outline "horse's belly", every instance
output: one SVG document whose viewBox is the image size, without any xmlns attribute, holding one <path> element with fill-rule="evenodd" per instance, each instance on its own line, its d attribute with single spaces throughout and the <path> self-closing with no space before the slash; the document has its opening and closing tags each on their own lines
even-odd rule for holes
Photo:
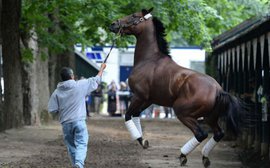
<svg viewBox="0 0 270 168">
<path fill-rule="evenodd" d="M 152 99 L 153 104 L 155 104 L 168 107 L 172 107 L 174 100 L 172 97 L 165 95 L 167 96 L 160 94 L 155 94 L 157 95 L 153 95 L 151 96 L 150 94 L 151 101 Z"/>
</svg>

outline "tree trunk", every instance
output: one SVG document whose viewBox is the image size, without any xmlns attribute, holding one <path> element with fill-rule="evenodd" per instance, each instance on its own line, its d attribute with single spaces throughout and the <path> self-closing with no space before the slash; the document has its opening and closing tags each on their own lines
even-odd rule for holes
<svg viewBox="0 0 270 168">
<path fill-rule="evenodd" d="M 2 49 L 1 36 L 0 39 L 0 104 L 4 103 L 2 102 L 3 100 L 3 92 L 2 79 L 3 75 L 2 64 Z"/>
<path fill-rule="evenodd" d="M 37 42 L 37 40 L 32 39 L 38 39 L 37 35 L 35 34 L 34 30 L 31 31 L 32 37 L 28 39 L 23 39 L 23 47 L 25 47 L 25 50 L 32 50 L 33 59 L 32 61 L 24 62 L 23 65 L 23 107 L 24 121 L 26 125 L 40 125 L 41 121 L 48 121 L 47 106 L 49 94 L 48 79 L 48 60 L 42 60 L 41 54 L 47 54 L 46 50 L 41 51 Z"/>
<path fill-rule="evenodd" d="M 47 56 L 48 54 L 48 50 L 46 49 L 40 49 L 39 56 L 37 59 L 37 65 L 36 63 L 37 71 L 37 79 L 38 87 L 37 85 L 38 92 L 37 99 L 39 100 L 38 103 L 38 110 L 40 118 L 41 123 L 47 123 L 49 120 L 49 114 L 47 108 L 49 98 L 50 94 L 49 89 L 49 77 L 48 62 L 48 58 L 45 60 L 43 60 L 41 56 L 41 52 L 46 53 Z"/>
<path fill-rule="evenodd" d="M 58 74 L 58 72 L 56 72 L 57 56 L 56 54 L 49 53 L 49 63 L 48 68 L 49 66 L 48 70 L 49 68 L 49 89 L 50 93 L 52 93 L 56 87 L 57 82 L 55 78 L 56 74 Z"/>
<path fill-rule="evenodd" d="M 0 45 L 2 45 L 2 26 L 1 28 L 2 20 L 2 0 L 0 0 Z M 1 52 L 2 52 L 2 51 L 1 50 Z"/>
<path fill-rule="evenodd" d="M 49 68 L 49 89 L 51 94 L 54 90 L 58 81 L 56 80 L 56 76 L 58 73 L 57 71 L 56 73 L 57 67 L 57 54 L 54 53 L 54 51 L 49 51 L 49 64 L 48 62 Z M 59 12 L 57 8 L 53 11 L 54 12 L 48 14 L 48 17 L 53 24 L 52 25 L 54 26 L 49 27 L 48 32 L 51 34 L 57 34 L 59 29 L 59 20 L 56 16 L 58 13 Z"/>
<path fill-rule="evenodd" d="M 1 24 L 2 16 L 2 0 L 0 0 L 0 131 L 3 130 L 4 127 L 3 122 L 3 101 L 2 103 L 3 99 L 3 93 L 2 95 L 3 90 L 2 81 L 1 82 L 3 74 L 2 73 L 2 28 Z"/>
<path fill-rule="evenodd" d="M 52 93 L 56 87 L 57 83 L 61 81 L 60 76 L 60 72 L 61 68 L 65 66 L 65 67 L 69 67 L 73 69 L 75 72 L 75 57 L 74 52 L 70 51 L 66 51 L 61 54 L 50 54 L 49 59 L 49 83 L 50 93 Z"/>
<path fill-rule="evenodd" d="M 55 77 L 55 80 L 59 82 L 60 80 L 61 82 L 59 71 L 60 73 L 61 68 L 64 67 L 69 67 L 73 69 L 74 72 L 75 70 L 75 55 L 73 51 L 66 51 L 61 54 L 57 55 L 57 63 L 56 72 L 58 72 Z M 72 48 L 73 48 L 73 46 L 69 47 Z"/>
<path fill-rule="evenodd" d="M 22 77 L 21 72 L 22 68 L 21 64 L 20 43 L 20 33 L 19 28 L 21 9 L 21 0 L 4 0 L 2 3 L 2 25 L 1 23 L 3 46 L 2 44 L 3 60 L 4 87 L 4 107 L 3 114 L 4 114 L 3 118 L 5 129 L 7 129 L 15 127 L 19 127 L 23 125 L 23 107 L 22 84 Z"/>
</svg>

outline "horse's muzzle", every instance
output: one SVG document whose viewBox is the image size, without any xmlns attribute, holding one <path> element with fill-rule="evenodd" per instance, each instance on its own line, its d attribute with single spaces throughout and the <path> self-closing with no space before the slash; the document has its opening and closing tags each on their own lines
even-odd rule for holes
<svg viewBox="0 0 270 168">
<path fill-rule="evenodd" d="M 111 32 L 118 33 L 119 29 L 120 29 L 119 25 L 114 22 L 115 23 L 112 23 L 109 27 L 109 29 Z"/>
</svg>

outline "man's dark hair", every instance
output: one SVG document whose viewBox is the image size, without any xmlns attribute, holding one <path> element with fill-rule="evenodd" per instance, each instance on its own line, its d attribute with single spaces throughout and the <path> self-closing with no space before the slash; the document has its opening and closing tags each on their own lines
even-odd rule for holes
<svg viewBox="0 0 270 168">
<path fill-rule="evenodd" d="M 67 67 L 63 67 L 60 72 L 60 74 L 62 81 L 66 81 L 72 79 L 73 71 L 71 68 Z"/>
</svg>

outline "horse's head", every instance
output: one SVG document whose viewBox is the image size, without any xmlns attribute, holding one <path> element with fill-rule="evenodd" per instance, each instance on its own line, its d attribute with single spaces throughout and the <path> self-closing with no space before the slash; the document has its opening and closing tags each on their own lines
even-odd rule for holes
<svg viewBox="0 0 270 168">
<path fill-rule="evenodd" d="M 152 8 L 148 10 L 144 9 L 143 8 L 141 12 L 134 13 L 123 18 L 115 21 L 111 24 L 109 28 L 111 32 L 117 33 L 130 35 L 131 34 L 137 34 L 141 32 L 144 26 L 142 23 L 146 21 L 152 17 L 153 16 L 149 13 L 154 9 Z"/>
</svg>

